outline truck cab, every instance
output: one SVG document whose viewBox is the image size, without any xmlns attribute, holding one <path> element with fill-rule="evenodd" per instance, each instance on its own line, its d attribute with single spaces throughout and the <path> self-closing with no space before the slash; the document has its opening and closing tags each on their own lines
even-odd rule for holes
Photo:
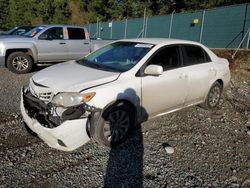
<svg viewBox="0 0 250 188">
<path fill-rule="evenodd" d="M 0 65 L 5 65 L 11 71 L 18 74 L 21 74 L 30 72 L 35 64 L 40 65 L 79 59 L 90 53 L 90 52 L 103 46 L 111 42 L 112 41 L 98 40 L 90 40 L 88 32 L 86 28 L 82 27 L 75 26 L 69 25 L 42 25 L 32 29 L 28 32 L 22 37 L 2 38 L 0 40 Z"/>
</svg>

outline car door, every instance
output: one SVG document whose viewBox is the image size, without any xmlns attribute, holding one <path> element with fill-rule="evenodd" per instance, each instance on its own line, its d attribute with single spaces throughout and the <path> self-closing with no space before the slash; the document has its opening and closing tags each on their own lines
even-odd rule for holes
<svg viewBox="0 0 250 188">
<path fill-rule="evenodd" d="M 188 86 L 188 90 L 187 97 L 185 100 L 185 105 L 189 105 L 193 104 L 198 103 L 204 100 L 205 97 L 209 88 L 209 84 L 211 79 L 215 76 L 216 72 L 213 68 L 213 64 L 209 56 L 202 47 L 195 45 L 182 45 L 183 59 L 183 63 L 186 68 L 187 68 Z"/>
<path fill-rule="evenodd" d="M 187 93 L 187 80 L 185 75 L 186 71 L 186 67 L 181 67 L 181 62 L 179 46 L 177 45 L 165 47 L 157 51 L 149 61 L 146 65 L 154 64 L 163 66 L 163 72 L 160 76 L 155 76 L 145 75 L 141 77 L 142 91 L 142 106 L 146 111 L 150 117 L 156 116 L 179 108 L 183 106 Z"/>
<path fill-rule="evenodd" d="M 66 42 L 64 39 L 63 31 L 63 27 L 53 27 L 49 28 L 42 33 L 41 33 L 36 42 L 36 44 L 38 52 L 38 61 L 41 62 L 47 62 L 60 61 L 64 61 L 68 59 L 67 49 Z"/>
<path fill-rule="evenodd" d="M 90 53 L 90 40 L 86 38 L 85 30 L 83 28 L 67 27 L 68 37 L 67 46 L 68 50 L 68 54 L 69 60 L 73 60 L 81 58 L 89 53 Z"/>
</svg>

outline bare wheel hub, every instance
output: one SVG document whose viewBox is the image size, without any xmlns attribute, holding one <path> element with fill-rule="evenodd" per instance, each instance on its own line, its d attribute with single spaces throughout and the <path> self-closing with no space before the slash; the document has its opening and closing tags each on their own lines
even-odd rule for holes
<svg viewBox="0 0 250 188">
<path fill-rule="evenodd" d="M 130 119 L 129 114 L 125 111 L 121 110 L 117 110 L 112 112 L 108 115 L 107 121 L 105 121 L 104 128 L 104 135 L 107 140 L 111 142 L 116 142 L 122 139 L 126 134 L 128 130 L 130 123 Z"/>
</svg>

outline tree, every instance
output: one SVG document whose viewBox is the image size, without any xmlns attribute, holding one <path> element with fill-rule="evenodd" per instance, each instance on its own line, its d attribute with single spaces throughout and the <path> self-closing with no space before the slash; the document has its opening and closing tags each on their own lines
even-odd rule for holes
<svg viewBox="0 0 250 188">
<path fill-rule="evenodd" d="M 169 14 L 174 11 L 179 12 L 203 9 L 215 7 L 249 2 L 249 0 L 144 0 L 146 1 L 138 0 L 8 0 L 10 1 L 0 0 L 0 29 L 6 29 L 14 26 L 23 25 L 53 24 L 68 23 L 81 25 L 89 22 L 92 23 L 98 20 L 101 21 L 114 20 L 128 18 L 134 18 L 143 17 L 145 7 L 147 11 L 147 16 Z"/>
<path fill-rule="evenodd" d="M 20 25 L 31 25 L 31 21 L 35 16 L 36 18 L 36 13 L 35 9 L 36 4 L 36 0 L 10 0 L 9 3 L 9 5 L 7 9 L 8 11 L 8 17 L 7 19 L 8 23 L 8 27 L 12 27 Z"/>
<path fill-rule="evenodd" d="M 68 1 L 66 0 L 54 0 L 53 6 L 54 10 L 53 19 L 52 21 L 53 23 L 64 24 L 68 22 L 70 15 L 70 13 L 68 7 Z"/>
<path fill-rule="evenodd" d="M 8 21 L 7 23 L 8 13 L 9 1 L 4 0 L 0 0 L 0 8 L 1 6 L 0 13 L 0 31 L 1 29 L 6 30 L 8 27 L 8 23 L 7 25 Z"/>
<path fill-rule="evenodd" d="M 85 12 L 84 7 L 86 7 L 84 3 L 80 0 L 70 0 L 68 5 L 69 7 L 70 16 L 69 21 L 71 24 L 82 25 L 83 23 L 87 23 L 88 20 L 86 16 L 86 10 Z"/>
</svg>

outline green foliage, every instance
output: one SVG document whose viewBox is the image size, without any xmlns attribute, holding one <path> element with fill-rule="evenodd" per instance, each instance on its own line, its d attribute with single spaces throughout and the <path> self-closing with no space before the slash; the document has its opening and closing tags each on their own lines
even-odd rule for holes
<svg viewBox="0 0 250 188">
<path fill-rule="evenodd" d="M 239 3 L 243 3 L 250 2 L 247 0 L 148 0 L 144 1 L 140 0 L 8 0 L 10 1 L 0 0 L 0 30 L 5 30 L 12 27 L 20 25 L 31 25 L 48 24 L 52 23 L 57 24 L 68 23 L 81 25 L 83 24 L 100 21 L 114 20 L 128 18 L 134 18 L 143 17 L 145 8 L 148 16 L 168 14 L 174 11 L 177 12 L 189 11 L 214 7 Z"/>
<path fill-rule="evenodd" d="M 0 0 L 0 8 L 1 6 L 0 13 L 0 31 L 1 29 L 6 30 L 8 28 L 7 25 L 8 21 L 7 23 L 8 12 L 9 2 L 5 0 Z"/>
</svg>

